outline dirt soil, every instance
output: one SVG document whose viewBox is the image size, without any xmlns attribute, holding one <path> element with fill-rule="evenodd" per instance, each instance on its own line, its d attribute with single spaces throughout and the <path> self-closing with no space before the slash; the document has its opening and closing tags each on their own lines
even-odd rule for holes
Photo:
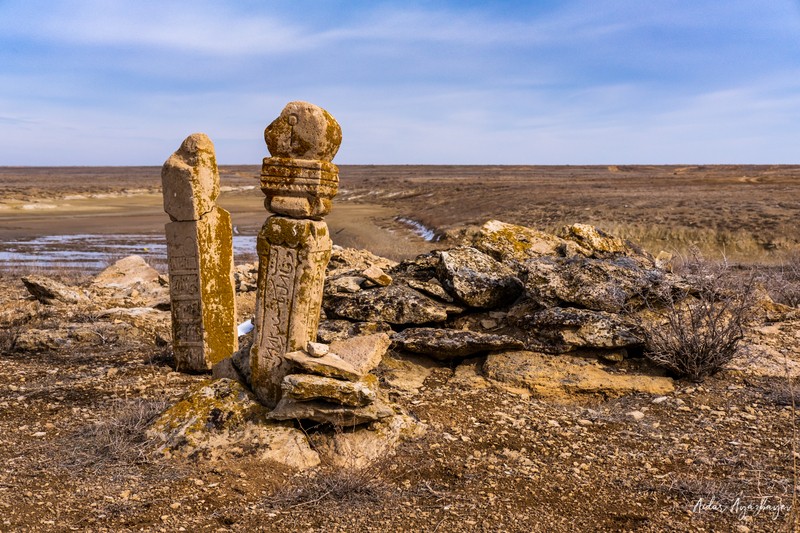
<svg viewBox="0 0 800 533">
<path fill-rule="evenodd" d="M 546 400 L 512 392 L 469 371 L 475 360 L 459 367 L 435 366 L 418 392 L 403 392 L 384 384 L 393 399 L 429 426 L 423 439 L 402 443 L 396 453 L 362 470 L 320 469 L 299 474 L 255 459 L 252 452 L 221 462 L 155 457 L 141 435 L 149 416 L 180 398 L 192 384 L 207 378 L 174 372 L 168 349 L 156 344 L 159 327 L 126 327 L 118 332 L 113 321 L 92 315 L 66 315 L 63 308 L 33 302 L 15 275 L 0 277 L 4 348 L 0 352 L 0 504 L 0 530 L 11 531 L 572 531 L 790 531 L 799 524 L 792 506 L 798 441 L 791 424 L 796 421 L 785 373 L 797 375 L 800 362 L 800 320 L 759 324 L 749 334 L 747 355 L 701 385 L 678 381 L 676 391 L 661 397 L 639 394 L 616 398 L 584 396 Z M 77 336 L 60 348 L 20 352 L 11 348 L 10 335 L 28 329 L 53 330 L 67 322 L 90 325 L 97 334 Z"/>
<path fill-rule="evenodd" d="M 800 320 L 757 321 L 747 336 L 745 354 L 720 373 L 699 384 L 677 381 L 675 392 L 661 397 L 639 394 L 614 399 L 588 395 L 548 400 L 514 392 L 469 371 L 470 366 L 435 366 L 417 393 L 396 390 L 383 383 L 392 399 L 429 426 L 425 437 L 401 444 L 396 453 L 363 470 L 320 469 L 299 474 L 255 459 L 251 452 L 223 462 L 157 457 L 143 440 L 143 426 L 154 413 L 181 397 L 191 385 L 208 377 L 175 373 L 169 351 L 160 341 L 165 326 L 128 326 L 91 313 L 70 315 L 60 306 L 45 306 L 31 299 L 15 271 L 0 272 L 0 465 L 0 531 L 14 531 L 788 531 L 800 528 L 796 499 L 799 448 L 792 388 L 797 389 L 800 360 Z M 636 228 L 669 228 L 668 235 L 747 235 L 754 260 L 769 260 L 800 242 L 796 222 L 800 204 L 798 167 L 436 167 L 342 167 L 342 198 L 333 211 L 353 209 L 338 228 L 402 255 L 433 245 L 407 236 L 395 216 L 408 216 L 440 231 L 491 218 L 549 227 L 567 220 Z M 162 226 L 157 169 L 108 169 L 100 181 L 94 169 L 42 170 L 33 180 L 30 169 L 0 169 L 0 239 L 49 231 L 127 231 L 135 223 L 159 232 Z M 24 329 L 55 330 L 67 322 L 88 327 L 66 344 L 49 349 L 18 351 L 13 342 Z M 223 195 L 223 205 L 234 207 L 260 201 L 258 189 L 235 189 L 254 185 L 255 166 L 224 170 L 222 184 L 235 188 Z M 240 226 L 258 228 L 265 213 L 259 204 L 241 210 Z M 384 232 L 365 237 L 365 221 Z M 21 205 L 52 203 L 54 208 L 22 209 Z M 78 217 L 68 204 L 86 207 Z"/>
</svg>

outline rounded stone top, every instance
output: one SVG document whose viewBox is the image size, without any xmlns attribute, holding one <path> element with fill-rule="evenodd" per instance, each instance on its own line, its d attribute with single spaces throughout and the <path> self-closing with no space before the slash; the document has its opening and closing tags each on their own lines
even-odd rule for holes
<svg viewBox="0 0 800 533">
<path fill-rule="evenodd" d="M 215 206 L 215 202 L 220 192 L 220 183 L 213 142 L 208 136 L 202 133 L 195 133 L 186 138 L 175 153 L 166 161 L 162 168 L 162 186 L 165 211 L 169 214 L 172 219 L 181 221 L 198 220 Z"/>
<path fill-rule="evenodd" d="M 337 121 L 324 109 L 306 102 L 296 101 L 287 104 L 278 118 L 273 121 L 265 130 L 265 140 L 270 153 L 274 157 L 332 161 L 340 146 L 342 138 L 341 128 Z"/>
</svg>

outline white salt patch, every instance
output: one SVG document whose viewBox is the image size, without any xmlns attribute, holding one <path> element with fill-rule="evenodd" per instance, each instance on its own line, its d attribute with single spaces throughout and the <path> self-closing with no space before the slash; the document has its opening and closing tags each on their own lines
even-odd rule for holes
<svg viewBox="0 0 800 533">
<path fill-rule="evenodd" d="M 53 209 L 58 207 L 53 204 L 23 204 L 20 208 L 24 210 L 30 210 L 49 209 Z"/>
</svg>

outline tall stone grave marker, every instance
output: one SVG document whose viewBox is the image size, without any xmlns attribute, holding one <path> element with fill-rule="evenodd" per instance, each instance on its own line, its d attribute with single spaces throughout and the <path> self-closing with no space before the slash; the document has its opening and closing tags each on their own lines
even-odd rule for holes
<svg viewBox="0 0 800 533">
<path fill-rule="evenodd" d="M 259 401 L 273 408 L 281 397 L 281 384 L 291 365 L 282 357 L 286 353 L 305 348 L 309 341 L 315 341 L 321 307 L 325 271 L 331 252 L 332 245 L 327 226 L 322 218 L 330 212 L 332 199 L 338 191 L 338 167 L 331 162 L 341 144 L 341 128 L 334 118 L 324 109 L 305 102 L 290 102 L 265 131 L 265 140 L 271 156 L 262 161 L 261 188 L 266 197 L 264 207 L 273 214 L 266 220 L 258 237 L 259 270 L 253 346 L 251 350 L 251 383 Z"/>
<path fill-rule="evenodd" d="M 165 226 L 168 256 L 174 356 L 179 370 L 199 372 L 208 370 L 217 362 L 231 355 L 238 347 L 233 268 L 232 228 L 230 214 L 215 205 L 220 191 L 218 171 L 213 143 L 205 134 L 195 133 L 186 138 L 179 148 L 165 163 L 162 169 L 162 180 L 164 208 L 172 221 Z"/>
</svg>

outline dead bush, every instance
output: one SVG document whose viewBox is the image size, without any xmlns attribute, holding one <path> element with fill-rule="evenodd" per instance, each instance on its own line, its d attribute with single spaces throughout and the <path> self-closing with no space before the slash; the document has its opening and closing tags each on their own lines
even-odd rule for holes
<svg viewBox="0 0 800 533">
<path fill-rule="evenodd" d="M 652 361 L 677 375 L 695 381 L 701 381 L 706 377 L 717 372 L 740 353 L 742 340 L 750 317 L 753 300 L 755 276 L 751 273 L 731 272 L 727 266 L 697 260 L 688 266 L 685 276 L 689 283 L 688 288 L 649 295 L 647 305 L 657 316 L 657 320 L 649 321 L 642 326 L 645 355 Z"/>
</svg>

